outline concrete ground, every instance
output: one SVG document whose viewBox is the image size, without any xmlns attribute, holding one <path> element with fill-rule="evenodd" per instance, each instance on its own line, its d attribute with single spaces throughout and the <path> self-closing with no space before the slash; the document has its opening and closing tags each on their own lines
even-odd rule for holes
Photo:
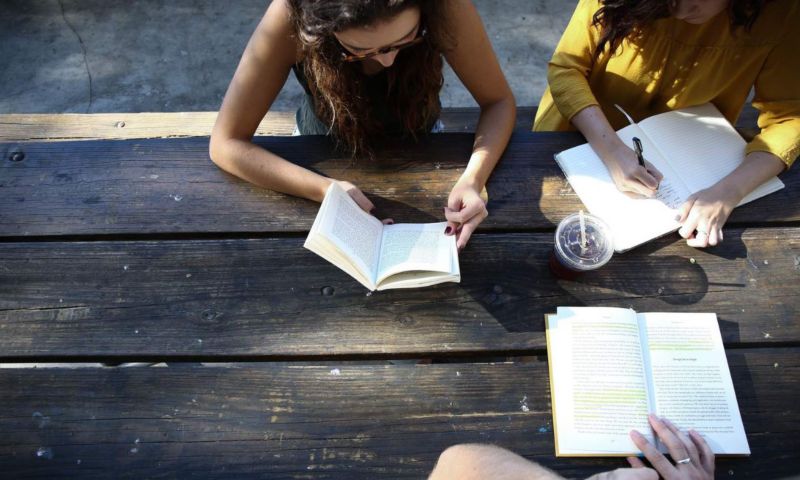
<svg viewBox="0 0 800 480">
<path fill-rule="evenodd" d="M 217 110 L 246 43 L 269 2 L 265 0 L 174 0 L 0 0 L 0 113 L 17 113 L 206 111 Z M 546 64 L 574 8 L 575 1 L 553 0 L 475 0 L 502 66 L 520 105 L 536 105 L 546 84 Z M 444 106 L 474 106 L 474 101 L 451 71 L 447 71 L 442 96 Z M 291 74 L 272 110 L 294 111 L 301 89 Z"/>
</svg>

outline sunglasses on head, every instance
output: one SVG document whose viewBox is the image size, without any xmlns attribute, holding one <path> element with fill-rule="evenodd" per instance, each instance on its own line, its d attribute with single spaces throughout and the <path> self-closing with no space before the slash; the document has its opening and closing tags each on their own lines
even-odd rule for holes
<svg viewBox="0 0 800 480">
<path fill-rule="evenodd" d="M 355 62 L 367 59 L 380 55 L 382 55 L 407 48 L 418 44 L 422 42 L 427 34 L 427 30 L 425 28 L 421 28 L 415 38 L 407 42 L 384 47 L 369 53 L 361 54 L 355 54 L 347 50 L 342 45 L 342 60 L 346 62 Z"/>
</svg>

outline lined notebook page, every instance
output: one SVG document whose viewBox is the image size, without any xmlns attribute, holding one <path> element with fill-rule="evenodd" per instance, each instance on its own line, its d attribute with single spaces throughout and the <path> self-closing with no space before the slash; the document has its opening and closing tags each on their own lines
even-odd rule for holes
<svg viewBox="0 0 800 480">
<path fill-rule="evenodd" d="M 675 205 L 679 205 L 689 194 L 668 164 L 659 154 L 657 149 L 638 126 L 634 124 L 624 128 L 616 133 L 628 145 L 632 144 L 632 137 L 637 136 L 642 140 L 645 156 L 664 176 L 659 192 L 660 198 L 652 199 L 633 199 L 620 192 L 615 185 L 605 165 L 588 143 L 557 154 L 555 158 L 564 172 L 573 188 L 589 211 L 608 223 L 614 235 L 615 250 L 620 253 L 647 241 L 675 230 L 680 226 L 674 218 L 677 213 L 674 209 Z"/>
<path fill-rule="evenodd" d="M 641 128 L 653 142 L 657 144 L 683 182 L 689 189 L 691 193 L 710 187 L 729 174 L 744 161 L 746 143 L 712 103 L 665 113 L 648 118 L 639 123 Z M 740 205 L 783 188 L 783 183 L 776 177 L 769 180 L 745 198 Z"/>
</svg>

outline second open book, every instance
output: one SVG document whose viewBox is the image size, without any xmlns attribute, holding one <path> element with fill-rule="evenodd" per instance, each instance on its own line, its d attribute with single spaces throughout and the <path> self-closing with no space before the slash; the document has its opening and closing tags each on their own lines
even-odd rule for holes
<svg viewBox="0 0 800 480">
<path fill-rule="evenodd" d="M 420 224 L 405 224 L 383 225 L 378 219 L 362 210 L 349 194 L 336 183 L 332 182 L 327 192 L 304 246 L 340 268 L 371 290 L 423 287 L 445 282 L 460 282 L 460 274 L 456 237 L 444 235 L 447 222 Z"/>
<path fill-rule="evenodd" d="M 614 235 L 615 251 L 621 252 L 678 229 L 680 225 L 675 218 L 681 205 L 690 195 L 713 185 L 729 174 L 744 161 L 746 142 L 711 103 L 669 112 L 650 117 L 637 124 L 628 117 L 632 124 L 616 132 L 625 145 L 632 146 L 632 137 L 638 137 L 642 141 L 645 158 L 664 175 L 655 199 L 631 199 L 617 189 L 605 165 L 588 143 L 556 154 L 555 158 L 575 191 L 591 213 L 601 218 L 609 224 Z M 777 177 L 773 177 L 744 198 L 739 206 L 783 188 L 783 184 Z"/>
<path fill-rule="evenodd" d="M 556 456 L 619 456 L 638 455 L 639 451 L 628 435 L 631 429 L 636 429 L 666 453 L 664 445 L 655 440 L 647 419 L 648 413 L 669 419 L 682 430 L 694 429 L 703 436 L 716 455 L 748 455 L 750 451 L 744 430 L 716 317 L 713 313 L 637 313 L 629 309 L 594 307 L 559 307 L 557 314 L 546 316 L 546 327 L 556 450 Z"/>
</svg>

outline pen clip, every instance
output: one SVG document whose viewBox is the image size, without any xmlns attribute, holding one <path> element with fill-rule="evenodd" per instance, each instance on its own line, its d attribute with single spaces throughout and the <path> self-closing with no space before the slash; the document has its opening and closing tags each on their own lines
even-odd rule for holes
<svg viewBox="0 0 800 480">
<path fill-rule="evenodd" d="M 641 156 L 643 149 L 641 141 L 638 137 L 633 137 L 632 140 L 634 144 L 635 151 L 637 155 L 637 156 Z"/>
</svg>

